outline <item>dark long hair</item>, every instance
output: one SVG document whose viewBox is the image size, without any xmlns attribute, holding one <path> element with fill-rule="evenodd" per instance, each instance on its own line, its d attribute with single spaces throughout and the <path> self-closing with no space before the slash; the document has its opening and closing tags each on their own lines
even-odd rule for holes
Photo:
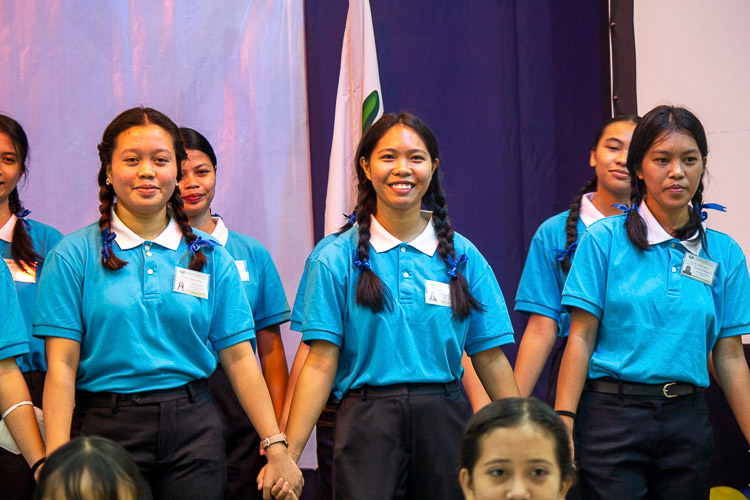
<svg viewBox="0 0 750 500">
<path fill-rule="evenodd" d="M 217 158 L 213 148 L 208 140 L 199 132 L 191 128 L 186 127 L 182 127 L 179 129 L 183 140 L 185 149 L 188 150 L 195 150 L 200 151 L 207 155 L 216 170 L 217 165 Z"/>
<path fill-rule="evenodd" d="M 642 203 L 646 194 L 646 183 L 636 175 L 642 170 L 642 164 L 646 154 L 656 141 L 670 133 L 682 133 L 694 138 L 701 154 L 701 162 L 709 155 L 705 131 L 699 119 L 691 112 L 685 108 L 665 105 L 661 105 L 654 108 L 645 115 L 634 131 L 627 162 L 627 166 L 631 180 L 631 203 L 637 207 Z M 626 223 L 628 238 L 639 250 L 648 249 L 647 226 L 637 210 L 630 210 Z M 682 241 L 698 232 L 701 239 L 704 239 L 705 235 L 699 210 L 691 209 L 687 223 L 677 230 L 675 236 Z M 704 188 L 702 175 L 697 189 L 691 200 L 693 208 L 703 203 L 702 195 Z"/>
<path fill-rule="evenodd" d="M 532 423 L 538 426 L 552 437 L 554 441 L 556 458 L 561 470 L 561 480 L 570 479 L 575 480 L 575 468 L 573 464 L 568 436 L 565 425 L 557 414 L 546 404 L 534 398 L 509 398 L 495 401 L 484 407 L 471 417 L 465 429 L 462 442 L 460 457 L 460 468 L 465 468 L 471 473 L 481 453 L 480 444 L 483 438 L 497 428 L 515 428 L 527 423 Z"/>
<path fill-rule="evenodd" d="M 356 219 L 359 230 L 359 239 L 356 252 L 360 262 L 369 262 L 371 215 L 377 214 L 377 196 L 371 181 L 367 177 L 360 163 L 361 158 L 368 162 L 379 140 L 393 127 L 399 125 L 410 128 L 418 135 L 425 145 L 434 165 L 439 158 L 438 144 L 432 131 L 415 115 L 408 113 L 390 113 L 384 115 L 367 129 L 361 139 L 355 155 L 355 166 L 358 182 L 358 196 L 356 210 Z M 447 212 L 446 196 L 441 184 L 441 171 L 439 168 L 433 175 L 429 186 L 422 198 L 422 203 L 426 209 L 432 211 L 432 219 L 438 241 L 437 254 L 448 264 L 448 259 L 456 259 L 454 245 L 454 230 Z M 391 307 L 392 298 L 383 281 L 370 268 L 362 268 L 356 287 L 356 303 L 369 308 L 374 312 L 379 312 Z M 463 275 L 458 270 L 450 281 L 451 307 L 454 315 L 461 319 L 467 318 L 473 310 L 482 311 L 482 305 L 473 296 Z"/>
<path fill-rule="evenodd" d="M 30 270 L 43 261 L 43 257 L 37 253 L 33 246 L 31 238 L 26 229 L 24 221 L 19 219 L 14 225 L 12 236 L 12 242 L 10 246 L 12 258 L 21 269 Z M 20 173 L 18 184 L 28 173 L 28 168 L 26 163 L 28 158 L 29 145 L 27 137 L 23 129 L 19 123 L 8 116 L 0 114 L 0 133 L 7 135 L 13 145 L 16 155 L 16 159 Z M 23 212 L 24 208 L 19 197 L 17 184 L 10 194 L 8 200 L 9 210 L 14 214 L 19 214 Z"/>
<path fill-rule="evenodd" d="M 569 208 L 569 214 L 566 220 L 566 244 L 565 248 L 569 248 L 577 241 L 578 237 L 577 226 L 579 218 L 581 202 L 583 196 L 588 193 L 596 191 L 598 184 L 596 173 L 579 191 L 573 199 Z M 618 115 L 605 123 L 599 130 L 596 135 L 591 147 L 591 151 L 595 151 L 607 127 L 613 123 L 624 122 L 632 123 L 637 125 L 641 119 L 638 115 Z M 571 255 L 569 252 L 562 261 L 561 266 L 564 272 L 569 272 L 571 265 Z"/>
<path fill-rule="evenodd" d="M 150 125 L 156 125 L 163 129 L 172 139 L 176 158 L 177 180 L 181 179 L 181 164 L 187 157 L 182 137 L 179 129 L 171 119 L 162 113 L 152 108 L 136 107 L 120 113 L 107 127 L 104 132 L 98 148 L 101 165 L 97 178 L 100 189 L 99 194 L 100 203 L 99 210 L 101 215 L 99 221 L 100 233 L 104 236 L 106 231 L 111 231 L 111 211 L 115 196 L 114 188 L 107 183 L 108 172 L 119 135 L 132 127 Z M 189 245 L 195 241 L 197 237 L 190 228 L 188 217 L 184 210 L 184 205 L 180 195 L 179 187 L 175 187 L 174 191 L 168 202 L 172 210 L 172 215 Z M 118 270 L 125 266 L 127 262 L 119 258 L 111 247 L 107 257 L 102 256 L 102 265 L 109 270 Z M 189 269 L 194 270 L 202 270 L 206 262 L 206 258 L 202 251 L 198 250 L 190 260 Z"/>
</svg>

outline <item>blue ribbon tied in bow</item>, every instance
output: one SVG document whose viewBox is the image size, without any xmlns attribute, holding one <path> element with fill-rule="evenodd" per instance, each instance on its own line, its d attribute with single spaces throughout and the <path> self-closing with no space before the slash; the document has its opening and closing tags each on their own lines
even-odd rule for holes
<svg viewBox="0 0 750 500">
<path fill-rule="evenodd" d="M 556 260 L 561 262 L 565 260 L 569 256 L 572 258 L 577 248 L 577 242 L 571 243 L 571 245 L 564 249 L 553 249 L 556 254 Z"/>
<path fill-rule="evenodd" d="M 103 248 L 101 252 L 104 261 L 108 261 L 112 244 L 116 237 L 116 233 L 112 232 L 109 228 L 105 228 L 101 235 L 101 239 Z"/>
<path fill-rule="evenodd" d="M 359 260 L 359 253 L 356 248 L 353 253 L 354 265 L 362 271 L 368 270 L 372 269 L 370 264 L 369 259 L 365 259 Z"/>
<path fill-rule="evenodd" d="M 197 252 L 201 250 L 201 248 L 206 247 L 220 246 L 220 244 L 212 240 L 205 240 L 199 236 L 189 245 L 189 250 L 193 257 L 194 257 Z"/>
<path fill-rule="evenodd" d="M 622 211 L 626 214 L 626 217 L 625 222 L 627 223 L 629 219 L 631 212 L 638 210 L 636 206 L 633 202 L 629 208 L 628 206 L 624 204 L 617 203 L 612 205 L 614 207 Z"/>
<path fill-rule="evenodd" d="M 354 209 L 351 214 L 343 214 L 344 217 L 347 218 L 348 222 L 351 226 L 355 224 L 357 220 L 356 209 Z"/>
<path fill-rule="evenodd" d="M 26 217 L 31 214 L 31 211 L 23 207 L 22 208 L 22 209 L 14 214 L 17 218 L 21 220 L 25 228 L 28 230 L 30 229 L 30 225 L 28 221 L 25 220 Z"/>
<path fill-rule="evenodd" d="M 452 277 L 457 277 L 458 270 L 458 266 L 467 262 L 468 258 L 466 254 L 462 254 L 458 256 L 458 258 L 454 260 L 453 256 L 449 254 L 446 261 L 450 268 L 447 272 L 448 275 Z"/>
<path fill-rule="evenodd" d="M 722 205 L 714 203 L 708 203 L 704 204 L 697 204 L 692 208 L 698 213 L 700 213 L 701 221 L 705 221 L 708 216 L 706 209 L 710 209 L 719 211 L 723 212 L 727 212 L 726 207 Z"/>
</svg>

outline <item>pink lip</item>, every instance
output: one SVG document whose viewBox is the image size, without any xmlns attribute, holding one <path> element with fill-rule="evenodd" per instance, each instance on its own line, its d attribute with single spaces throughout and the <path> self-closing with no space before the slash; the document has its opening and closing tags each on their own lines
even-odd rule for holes
<svg viewBox="0 0 750 500">
<path fill-rule="evenodd" d="M 667 190 L 674 192 L 680 192 L 686 190 L 686 188 L 682 186 L 676 185 L 672 185 L 667 188 Z"/>
<path fill-rule="evenodd" d="M 203 196 L 204 195 L 192 194 L 194 195 L 183 196 L 183 201 L 190 203 L 195 203 L 199 201 Z"/>
<path fill-rule="evenodd" d="M 617 170 L 610 170 L 611 174 L 615 177 L 619 179 L 629 179 L 629 174 L 627 171 Z"/>
<path fill-rule="evenodd" d="M 144 194 L 152 194 L 158 191 L 158 187 L 150 185 L 145 185 L 147 186 L 139 186 L 135 188 L 138 191 Z"/>
</svg>

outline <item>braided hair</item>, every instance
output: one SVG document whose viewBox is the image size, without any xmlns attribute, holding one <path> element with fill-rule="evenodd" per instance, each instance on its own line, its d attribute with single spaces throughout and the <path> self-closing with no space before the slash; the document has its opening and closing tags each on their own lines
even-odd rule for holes
<svg viewBox="0 0 750 500">
<path fill-rule="evenodd" d="M 26 222 L 20 216 L 14 225 L 12 236 L 11 255 L 13 259 L 20 268 L 29 271 L 36 268 L 37 264 L 43 262 L 43 257 L 37 253 L 33 246 L 31 238 L 27 231 Z M 26 163 L 28 156 L 29 145 L 27 137 L 23 129 L 19 123 L 8 116 L 0 114 L 0 133 L 6 135 L 10 140 L 15 150 L 16 160 L 19 170 L 19 182 L 27 175 L 28 171 Z M 14 214 L 22 214 L 25 209 L 20 201 L 17 184 L 8 196 L 9 211 Z"/>
<path fill-rule="evenodd" d="M 653 144 L 668 134 L 677 133 L 686 134 L 694 139 L 701 154 L 701 160 L 709 155 L 705 131 L 699 119 L 686 108 L 663 105 L 654 108 L 645 115 L 634 131 L 627 161 L 627 166 L 631 180 L 631 203 L 637 207 L 643 202 L 647 191 L 645 182 L 636 175 L 641 173 L 643 160 Z M 630 210 L 626 221 L 627 235 L 635 247 L 644 251 L 649 248 L 646 223 L 636 210 Z M 694 208 L 689 210 L 689 218 L 685 225 L 677 229 L 675 237 L 681 240 L 688 238 L 698 232 L 706 247 L 705 233 L 699 211 Z M 691 200 L 693 207 L 703 204 L 703 175 L 702 173 L 697 189 Z"/>
<path fill-rule="evenodd" d="M 579 191 L 571 202 L 565 228 L 566 234 L 566 243 L 565 248 L 570 249 L 573 244 L 577 241 L 578 237 L 577 225 L 579 220 L 581 201 L 585 194 L 596 191 L 598 186 L 598 179 L 595 174 Z M 640 122 L 641 118 L 636 115 L 619 115 L 607 121 L 601 128 L 596 135 L 591 147 L 592 152 L 596 150 L 608 126 L 614 123 L 625 122 L 636 124 Z M 561 264 L 563 271 L 568 272 L 571 266 L 571 252 L 568 252 Z"/>
<path fill-rule="evenodd" d="M 135 107 L 121 113 L 106 127 L 98 148 L 101 165 L 98 175 L 100 210 L 99 225 L 103 243 L 102 264 L 105 269 L 116 271 L 128 264 L 116 255 L 110 244 L 109 248 L 104 242 L 111 233 L 111 211 L 115 196 L 114 188 L 108 182 L 108 176 L 111 168 L 112 158 L 120 134 L 133 127 L 151 125 L 159 126 L 172 138 L 177 168 L 177 181 L 181 179 L 182 174 L 180 166 L 187 156 L 179 129 L 171 119 L 155 109 L 143 107 Z M 172 217 L 178 225 L 188 245 L 192 244 L 197 238 L 190 225 L 180 194 L 179 186 L 175 188 L 167 204 L 171 209 Z M 206 263 L 206 257 L 199 248 L 191 258 L 188 269 L 201 271 Z"/>
<path fill-rule="evenodd" d="M 355 155 L 355 167 L 358 183 L 358 194 L 356 210 L 359 238 L 355 255 L 361 271 L 358 280 L 355 295 L 357 304 L 370 308 L 375 313 L 391 308 L 392 295 L 385 284 L 369 266 L 370 237 L 371 215 L 377 214 L 377 196 L 371 181 L 367 177 L 360 161 L 368 161 L 379 141 L 392 127 L 399 125 L 407 127 L 414 131 L 424 143 L 434 166 L 439 159 L 438 145 L 433 133 L 421 119 L 411 113 L 390 113 L 384 115 L 367 129 L 361 139 Z M 446 196 L 441 184 L 441 171 L 436 171 L 433 175 L 427 190 L 423 196 L 422 203 L 426 209 L 432 211 L 433 217 L 432 221 L 438 240 L 437 252 L 450 268 L 456 268 L 455 276 L 451 275 L 450 286 L 451 306 L 454 316 L 465 320 L 473 310 L 482 311 L 482 304 L 474 298 L 469 289 L 468 283 L 455 264 L 456 254 L 454 247 L 454 231 L 447 210 Z"/>
</svg>

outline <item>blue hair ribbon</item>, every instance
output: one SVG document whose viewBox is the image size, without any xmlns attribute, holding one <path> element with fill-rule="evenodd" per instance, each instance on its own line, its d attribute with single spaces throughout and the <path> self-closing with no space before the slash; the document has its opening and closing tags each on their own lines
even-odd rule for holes
<svg viewBox="0 0 750 500">
<path fill-rule="evenodd" d="M 556 254 L 556 260 L 561 262 L 565 260 L 568 255 L 572 258 L 577 248 L 577 242 L 571 243 L 571 245 L 564 249 L 553 249 Z"/>
<path fill-rule="evenodd" d="M 109 228 L 105 228 L 101 235 L 101 239 L 103 248 L 101 252 L 105 262 L 109 259 L 112 243 L 116 237 L 116 233 L 112 232 Z"/>
<path fill-rule="evenodd" d="M 466 254 L 462 254 L 457 257 L 459 258 L 455 259 L 449 254 L 446 260 L 447 264 L 451 267 L 447 272 L 448 275 L 452 277 L 457 277 L 458 271 L 458 266 L 467 262 L 468 258 Z"/>
<path fill-rule="evenodd" d="M 356 267 L 360 269 L 360 271 L 371 270 L 371 266 L 369 260 L 370 259 L 365 259 L 359 260 L 359 253 L 356 248 L 353 253 L 354 262 L 353 262 Z"/>
<path fill-rule="evenodd" d="M 189 245 L 189 250 L 193 257 L 194 257 L 197 252 L 201 250 L 201 248 L 206 247 L 220 246 L 220 244 L 212 240 L 205 240 L 199 236 Z"/>
<path fill-rule="evenodd" d="M 627 223 L 629 219 L 630 215 L 630 213 L 637 210 L 635 203 L 631 204 L 630 208 L 628 206 L 624 204 L 617 203 L 612 205 L 610 205 L 622 211 L 626 214 L 626 217 L 625 222 Z"/>
<path fill-rule="evenodd" d="M 218 213 L 211 213 L 210 215 L 211 217 L 215 217 L 223 219 L 223 217 Z"/>
<path fill-rule="evenodd" d="M 351 212 L 353 213 L 349 214 L 343 214 L 344 217 L 348 219 L 348 223 L 353 226 L 356 222 L 357 221 L 356 208 Z"/>
<path fill-rule="evenodd" d="M 722 205 L 714 203 L 708 203 L 704 204 L 698 204 L 694 205 L 693 209 L 698 213 L 700 213 L 701 221 L 705 221 L 707 219 L 708 215 L 705 209 L 710 209 L 719 211 L 723 212 L 727 212 L 726 207 Z"/>
<path fill-rule="evenodd" d="M 28 221 L 25 220 L 26 217 L 31 214 L 31 211 L 27 209 L 23 206 L 20 211 L 19 211 L 14 214 L 19 220 L 21 220 L 25 228 L 25 229 L 30 230 L 31 227 Z"/>
</svg>

